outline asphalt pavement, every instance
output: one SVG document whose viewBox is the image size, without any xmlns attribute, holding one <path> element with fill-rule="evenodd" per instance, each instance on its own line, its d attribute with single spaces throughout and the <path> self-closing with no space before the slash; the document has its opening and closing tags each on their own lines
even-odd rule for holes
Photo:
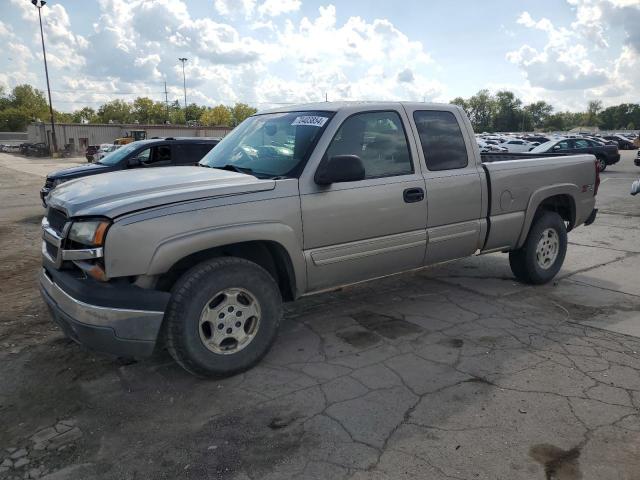
<svg viewBox="0 0 640 480">
<path fill-rule="evenodd" d="M 36 289 L 40 245 L 38 223 L 42 212 L 37 196 L 46 168 L 30 161 L 24 165 L 0 155 L 0 284 L 2 303 L 0 307 L 0 478 L 93 479 L 400 479 L 628 479 L 640 479 L 640 198 L 628 196 L 630 185 L 640 172 L 631 162 L 636 152 L 623 152 L 623 162 L 604 171 L 598 199 L 600 213 L 594 225 L 571 231 L 565 266 L 552 284 L 534 287 L 515 282 L 504 254 L 474 257 L 313 297 L 288 305 L 282 330 L 271 352 L 256 368 L 225 380 L 198 380 L 177 367 L 167 355 L 139 362 L 122 361 L 90 352 L 64 338 L 52 324 Z"/>
</svg>

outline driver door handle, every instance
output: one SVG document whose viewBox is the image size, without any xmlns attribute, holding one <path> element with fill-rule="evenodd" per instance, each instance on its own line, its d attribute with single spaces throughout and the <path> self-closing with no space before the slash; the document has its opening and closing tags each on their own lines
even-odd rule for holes
<svg viewBox="0 0 640 480">
<path fill-rule="evenodd" d="M 422 188 L 415 187 L 417 188 L 409 188 L 404 190 L 403 194 L 403 198 L 406 203 L 413 203 L 423 201 L 425 196 L 424 191 Z"/>
</svg>

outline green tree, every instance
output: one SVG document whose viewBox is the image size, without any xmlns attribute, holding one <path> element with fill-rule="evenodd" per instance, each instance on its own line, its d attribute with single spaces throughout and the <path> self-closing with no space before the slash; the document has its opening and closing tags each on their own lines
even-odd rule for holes
<svg viewBox="0 0 640 480">
<path fill-rule="evenodd" d="M 60 112 L 56 110 L 54 110 L 54 118 L 56 123 L 72 123 L 73 121 L 73 115 L 70 113 L 64 112 Z"/>
<path fill-rule="evenodd" d="M 44 119 L 49 117 L 49 110 L 47 101 L 42 91 L 33 88 L 32 85 L 24 84 L 14 87 L 9 99 L 12 106 L 18 109 L 31 119 Z"/>
<path fill-rule="evenodd" d="M 200 124 L 207 126 L 231 126 L 233 120 L 233 116 L 231 110 L 227 107 L 223 105 L 219 105 L 208 109 L 201 115 L 200 120 Z"/>
<path fill-rule="evenodd" d="M 464 98 L 460 97 L 456 97 L 450 101 L 451 104 L 456 105 L 462 108 L 469 117 L 469 112 L 468 103 Z"/>
<path fill-rule="evenodd" d="M 236 103 L 231 109 L 231 113 L 232 117 L 231 126 L 236 126 L 250 116 L 255 114 L 258 110 L 244 103 Z"/>
<path fill-rule="evenodd" d="M 133 118 L 131 104 L 119 99 L 104 104 L 98 108 L 98 118 L 101 123 L 130 123 Z"/>
<path fill-rule="evenodd" d="M 25 131 L 27 126 L 31 119 L 25 112 L 20 109 L 14 107 L 11 107 L 0 110 L 0 131 L 6 131 L 10 132 Z"/>
<path fill-rule="evenodd" d="M 84 107 L 80 109 L 73 112 L 72 117 L 72 123 L 82 123 L 86 122 L 93 123 L 97 122 L 98 118 L 96 112 L 93 108 L 89 107 Z"/>
<path fill-rule="evenodd" d="M 538 101 L 524 107 L 525 116 L 526 122 L 532 126 L 525 129 L 530 130 L 542 127 L 553 112 L 553 106 L 544 101 Z"/>
<path fill-rule="evenodd" d="M 496 106 L 495 100 L 490 94 L 488 90 L 484 89 L 478 92 L 467 101 L 467 112 L 473 127 L 476 132 L 489 132 L 493 131 L 493 118 Z"/>
<path fill-rule="evenodd" d="M 585 121 L 588 126 L 597 126 L 600 122 L 598 117 L 603 108 L 601 100 L 593 100 L 589 101 L 587 110 L 585 118 Z"/>
<path fill-rule="evenodd" d="M 185 111 L 181 106 L 178 100 L 176 100 L 169 105 L 169 121 L 173 124 L 182 124 L 186 123 L 185 116 Z"/>
<path fill-rule="evenodd" d="M 11 107 L 11 100 L 7 95 L 4 86 L 0 85 L 0 111 L 4 110 L 7 108 Z"/>
<path fill-rule="evenodd" d="M 565 130 L 565 115 L 561 112 L 557 112 L 559 113 L 552 114 L 548 116 L 543 125 L 543 126 L 546 131 L 560 131 Z"/>
<path fill-rule="evenodd" d="M 200 106 L 194 103 L 192 103 L 186 106 L 185 112 L 185 116 L 187 121 L 195 121 L 199 120 L 202 115 L 206 110 L 207 108 L 203 106 Z"/>
<path fill-rule="evenodd" d="M 132 112 L 133 118 L 139 122 L 145 124 L 149 124 L 154 123 L 155 104 L 153 100 L 147 97 L 138 97 L 133 101 Z"/>
<path fill-rule="evenodd" d="M 502 132 L 517 131 L 521 129 L 522 120 L 524 119 L 521 109 L 522 101 L 516 97 L 514 93 L 509 91 L 498 91 L 495 96 L 495 103 L 496 107 L 493 122 L 494 131 Z"/>
</svg>

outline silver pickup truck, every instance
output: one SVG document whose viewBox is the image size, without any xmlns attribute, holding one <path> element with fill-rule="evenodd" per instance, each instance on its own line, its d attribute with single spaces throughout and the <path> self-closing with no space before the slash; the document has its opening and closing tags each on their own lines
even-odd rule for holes
<svg viewBox="0 0 640 480">
<path fill-rule="evenodd" d="M 282 302 L 347 285 L 476 254 L 508 252 L 511 269 L 518 280 L 536 285 L 550 281 L 561 268 L 567 247 L 567 232 L 579 225 L 593 223 L 599 178 L 594 156 L 481 155 L 465 112 L 456 106 L 418 103 L 320 103 L 268 111 L 248 118 L 202 159 L 199 167 L 173 167 L 110 173 L 69 181 L 52 190 L 43 224 L 43 267 L 40 279 L 42 293 L 55 319 L 68 336 L 96 350 L 129 357 L 147 356 L 160 346 L 165 347 L 182 367 L 197 375 L 229 375 L 251 367 L 266 353 L 276 336 L 282 313 Z"/>
</svg>

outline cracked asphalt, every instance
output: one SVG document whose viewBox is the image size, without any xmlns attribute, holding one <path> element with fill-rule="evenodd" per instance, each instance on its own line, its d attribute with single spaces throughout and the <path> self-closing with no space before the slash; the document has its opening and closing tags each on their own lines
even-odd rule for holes
<svg viewBox="0 0 640 480">
<path fill-rule="evenodd" d="M 197 379 L 184 372 L 165 354 L 136 364 L 88 352 L 64 338 L 51 323 L 35 288 L 39 259 L 38 221 L 42 213 L 36 195 L 43 178 L 4 158 L 0 168 L 0 290 L 2 299 L 0 310 L 0 478 L 93 479 L 391 479 L 640 479 L 640 199 L 628 196 L 629 185 L 639 171 L 631 161 L 636 152 L 623 152 L 623 162 L 606 170 L 598 198 L 599 215 L 595 224 L 570 233 L 566 263 L 555 282 L 541 287 L 521 285 L 512 278 L 505 254 L 475 257 L 318 296 L 287 305 L 283 328 L 273 349 L 259 366 L 241 375 L 220 381 Z"/>
</svg>

